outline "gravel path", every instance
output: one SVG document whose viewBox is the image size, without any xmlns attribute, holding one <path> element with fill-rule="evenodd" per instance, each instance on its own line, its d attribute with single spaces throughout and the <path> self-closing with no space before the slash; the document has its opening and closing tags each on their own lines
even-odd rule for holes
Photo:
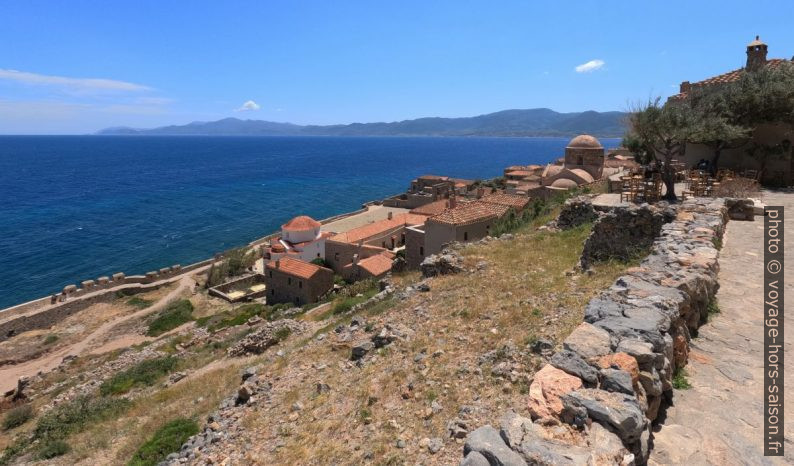
<svg viewBox="0 0 794 466">
<path fill-rule="evenodd" d="M 757 217 L 754 222 L 729 221 L 720 258 L 720 289 L 717 296 L 721 312 L 700 329 L 699 336 L 693 340 L 687 372 L 692 388 L 674 391 L 675 406 L 669 408 L 661 426 L 654 435 L 654 445 L 649 464 L 728 465 L 761 465 L 794 464 L 794 395 L 785 398 L 786 457 L 763 457 L 763 388 L 764 376 L 762 355 L 763 335 L 763 217 Z M 785 324 L 789 331 L 786 342 L 785 383 L 789 393 L 794 386 L 793 342 L 792 323 L 794 319 L 794 242 L 790 238 L 794 237 L 794 194 L 765 193 L 764 202 L 768 205 L 785 205 L 787 244 L 785 263 L 787 305 L 785 311 Z"/>
<path fill-rule="evenodd" d="M 16 387 L 18 379 L 23 376 L 32 376 L 40 372 L 49 372 L 60 364 L 65 356 L 78 355 L 85 351 L 94 341 L 99 341 L 115 326 L 131 319 L 140 318 L 163 309 L 167 305 L 193 286 L 195 282 L 191 276 L 187 275 L 180 279 L 179 286 L 150 306 L 141 310 L 107 322 L 78 342 L 51 353 L 47 354 L 40 358 L 16 365 L 6 366 L 0 369 L 0 394 Z"/>
</svg>

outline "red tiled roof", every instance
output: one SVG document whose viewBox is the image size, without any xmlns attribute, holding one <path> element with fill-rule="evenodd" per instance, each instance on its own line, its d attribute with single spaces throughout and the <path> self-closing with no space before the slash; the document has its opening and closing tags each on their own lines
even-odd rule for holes
<svg viewBox="0 0 794 466">
<path fill-rule="evenodd" d="M 321 227 L 320 223 L 308 216 L 302 215 L 294 218 L 282 226 L 282 230 L 297 231 L 304 231 L 313 229 Z"/>
<path fill-rule="evenodd" d="M 696 82 L 690 84 L 691 88 L 702 87 L 731 83 L 739 80 L 745 70 L 743 67 L 735 70 L 715 76 Z M 791 63 L 791 61 L 784 59 L 768 59 L 765 66 L 772 68 L 777 68 L 782 64 L 787 62 Z M 671 100 L 679 100 L 686 99 L 690 93 L 687 92 L 683 92 L 670 97 Z"/>
<path fill-rule="evenodd" d="M 425 222 L 427 216 L 410 213 L 394 215 L 392 219 L 386 219 L 352 229 L 346 232 L 335 235 L 331 239 L 341 242 L 356 243 L 359 241 L 365 241 L 374 236 L 405 225 L 419 225 Z"/>
<path fill-rule="evenodd" d="M 305 279 L 309 279 L 323 268 L 315 264 L 303 261 L 286 256 L 277 261 L 271 261 L 266 266 L 267 269 L 277 270 L 296 277 Z M 278 267 L 276 266 L 276 262 L 278 262 Z"/>
<path fill-rule="evenodd" d="M 424 205 L 413 209 L 409 213 L 413 214 L 429 216 L 436 215 L 442 212 L 448 208 L 449 204 L 448 199 L 442 199 Z"/>
<path fill-rule="evenodd" d="M 445 224 L 459 226 L 467 225 L 490 219 L 495 219 L 503 216 L 510 208 L 504 205 L 479 201 L 469 203 L 461 204 L 438 215 L 429 218 L 428 221 Z"/>
<path fill-rule="evenodd" d="M 534 172 L 533 171 L 523 170 L 514 170 L 506 173 L 507 176 L 530 176 L 534 174 Z"/>
<path fill-rule="evenodd" d="M 379 276 L 386 273 L 391 270 L 393 259 L 390 258 L 383 254 L 379 254 L 360 260 L 357 264 L 373 276 Z"/>
<path fill-rule="evenodd" d="M 522 210 L 529 202 L 529 198 L 525 196 L 505 193 L 497 193 L 482 197 L 479 201 L 481 202 L 502 205 L 513 208 L 517 210 Z"/>
</svg>

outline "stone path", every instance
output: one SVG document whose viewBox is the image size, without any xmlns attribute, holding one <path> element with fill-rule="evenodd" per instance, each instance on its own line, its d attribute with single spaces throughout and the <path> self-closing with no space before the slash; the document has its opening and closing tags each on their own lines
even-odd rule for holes
<svg viewBox="0 0 794 466">
<path fill-rule="evenodd" d="M 754 222 L 729 221 L 720 256 L 720 289 L 717 296 L 721 312 L 700 329 L 698 338 L 693 339 L 687 373 L 692 389 L 675 390 L 675 406 L 670 407 L 654 435 L 654 444 L 649 464 L 726 465 L 763 465 L 794 464 L 794 394 L 785 398 L 786 433 L 785 458 L 763 456 L 763 363 L 762 356 L 763 334 L 763 217 L 757 217 Z M 788 330 L 786 344 L 785 385 L 790 395 L 794 386 L 794 335 L 791 331 L 794 318 L 794 239 L 794 195 L 766 192 L 763 200 L 768 205 L 784 205 L 786 209 L 787 248 L 785 262 L 787 304 L 785 311 L 785 323 Z"/>
</svg>

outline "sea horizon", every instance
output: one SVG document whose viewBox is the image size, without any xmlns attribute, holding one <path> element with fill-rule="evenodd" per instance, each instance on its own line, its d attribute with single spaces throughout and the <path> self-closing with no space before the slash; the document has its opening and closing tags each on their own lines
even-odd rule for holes
<svg viewBox="0 0 794 466">
<path fill-rule="evenodd" d="M 10 272 L 0 277 L 0 309 L 60 292 L 63 286 L 117 272 L 140 274 L 177 263 L 184 265 L 211 257 L 215 253 L 238 247 L 272 233 L 293 216 L 304 214 L 321 219 L 359 209 L 362 204 L 403 192 L 417 175 L 434 174 L 476 179 L 499 177 L 506 165 L 550 162 L 561 156 L 570 137 L 317 136 L 199 136 L 20 135 L 0 137 L 0 195 L 8 201 L 0 207 L 0 267 Z M 606 148 L 619 145 L 619 138 L 601 139 Z"/>
</svg>

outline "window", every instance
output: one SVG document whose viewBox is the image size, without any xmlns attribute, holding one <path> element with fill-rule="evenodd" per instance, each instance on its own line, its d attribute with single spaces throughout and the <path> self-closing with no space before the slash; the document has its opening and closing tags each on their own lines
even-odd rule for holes
<svg viewBox="0 0 794 466">
<path fill-rule="evenodd" d="M 424 254 L 424 248 L 420 246 L 419 251 L 419 253 L 422 257 Z"/>
<path fill-rule="evenodd" d="M 291 285 L 292 281 L 291 283 L 291 277 L 288 277 L 288 285 Z"/>
<path fill-rule="evenodd" d="M 302 289 L 302 281 L 299 281 L 298 284 L 299 284 L 299 288 Z"/>
<path fill-rule="evenodd" d="M 334 256 L 334 260 L 337 261 L 339 261 L 339 254 L 337 251 Z"/>
<path fill-rule="evenodd" d="M 468 239 L 468 233 L 466 232 L 464 232 L 464 241 L 467 241 Z"/>
<path fill-rule="evenodd" d="M 273 270 L 269 271 L 269 277 L 272 278 L 273 276 L 272 271 Z"/>
<path fill-rule="evenodd" d="M 275 289 L 271 289 L 271 296 L 275 295 Z"/>
</svg>

